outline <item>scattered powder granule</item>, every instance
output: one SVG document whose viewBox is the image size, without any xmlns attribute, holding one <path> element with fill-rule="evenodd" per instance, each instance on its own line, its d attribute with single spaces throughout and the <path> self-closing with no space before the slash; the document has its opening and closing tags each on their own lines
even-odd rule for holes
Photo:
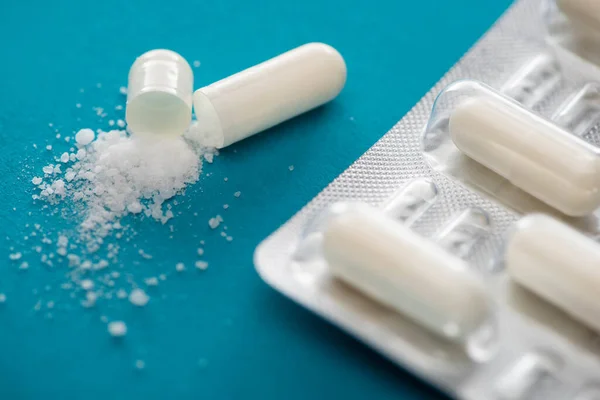
<svg viewBox="0 0 600 400">
<path fill-rule="evenodd" d="M 127 328 L 126 324 L 122 321 L 113 321 L 108 324 L 108 331 L 111 336 L 116 337 L 121 337 L 125 336 L 127 332 Z"/>
<path fill-rule="evenodd" d="M 202 248 L 198 248 L 197 250 L 197 254 L 200 256 L 202 256 L 204 253 L 204 249 Z"/>
<path fill-rule="evenodd" d="M 69 153 L 65 152 L 61 155 L 60 160 L 63 163 L 68 163 L 70 160 Z"/>
<path fill-rule="evenodd" d="M 15 261 L 21 259 L 22 255 L 22 253 L 18 252 L 14 253 L 9 254 L 9 259 Z"/>
<path fill-rule="evenodd" d="M 147 286 L 158 286 L 159 282 L 157 278 L 155 277 L 148 277 L 150 278 L 145 278 L 144 281 Z"/>
<path fill-rule="evenodd" d="M 213 163 L 214 158 L 214 154 L 212 153 L 205 153 L 204 156 L 205 161 L 207 161 L 209 163 Z"/>
<path fill-rule="evenodd" d="M 177 272 L 183 272 L 185 270 L 185 266 L 182 262 L 176 264 L 175 268 Z"/>
<path fill-rule="evenodd" d="M 94 287 L 94 283 L 92 280 L 88 279 L 83 279 L 80 284 L 83 290 L 90 290 Z"/>
<path fill-rule="evenodd" d="M 113 126 L 115 125 L 115 121 L 111 119 L 111 120 L 108 121 L 108 125 L 112 127 Z"/>
<path fill-rule="evenodd" d="M 224 177 L 224 181 L 227 182 L 228 181 L 228 177 Z"/>
<path fill-rule="evenodd" d="M 234 193 L 234 195 L 237 199 L 238 198 L 241 196 L 241 192 L 239 191 L 238 191 Z"/>
<path fill-rule="evenodd" d="M 168 277 L 164 274 L 160 274 L 159 277 L 159 278 L 161 281 L 165 281 L 167 278 Z"/>
<path fill-rule="evenodd" d="M 29 263 L 25 261 L 21 263 L 19 267 L 20 270 L 27 270 L 29 267 Z"/>
<path fill-rule="evenodd" d="M 291 165 L 288 167 L 289 171 L 293 171 L 294 169 L 294 165 Z"/>
<path fill-rule="evenodd" d="M 4 293 L 0 293 L 0 303 L 5 303 L 7 299 L 7 297 Z"/>
<path fill-rule="evenodd" d="M 145 362 L 142 360 L 136 360 L 135 365 L 136 368 L 141 370 L 145 368 Z"/>
<path fill-rule="evenodd" d="M 89 308 L 94 306 L 96 302 L 98 296 L 95 292 L 89 291 L 86 294 L 86 299 L 82 304 L 84 307 Z"/>
<path fill-rule="evenodd" d="M 138 252 L 141 257 L 145 259 L 151 259 L 154 258 L 150 255 L 146 253 L 145 253 L 143 249 L 140 249 Z"/>
<path fill-rule="evenodd" d="M 79 130 L 76 134 L 75 139 L 78 145 L 84 146 L 89 144 L 94 140 L 95 134 L 93 130 L 87 128 Z"/>
<path fill-rule="evenodd" d="M 127 95 L 127 88 L 123 86 L 122 85 L 119 89 L 120 94 L 125 95 Z"/>
<path fill-rule="evenodd" d="M 199 260 L 195 262 L 195 267 L 198 269 L 202 270 L 206 270 L 208 267 L 208 262 Z"/>
<path fill-rule="evenodd" d="M 193 63 L 193 67 L 197 68 L 200 67 L 201 64 L 199 60 L 194 60 Z"/>
<path fill-rule="evenodd" d="M 216 215 L 218 216 L 209 219 L 208 223 L 211 229 L 216 229 L 220 224 L 223 220 L 223 219 L 220 215 Z"/>
<path fill-rule="evenodd" d="M 226 240 L 229 242 L 233 241 L 233 237 L 232 236 L 228 236 L 227 235 Z"/>
<path fill-rule="evenodd" d="M 223 209 L 228 209 L 229 207 L 229 205 L 228 204 L 224 204 L 223 207 Z"/>
<path fill-rule="evenodd" d="M 52 145 L 48 145 L 45 147 L 47 148 L 45 149 L 49 151 L 52 150 Z"/>
<path fill-rule="evenodd" d="M 42 178 L 40 177 L 35 177 L 32 180 L 32 182 L 34 185 L 38 185 L 42 183 Z"/>
<path fill-rule="evenodd" d="M 149 296 L 141 289 L 137 288 L 132 290 L 129 296 L 129 301 L 133 304 L 137 306 L 143 307 L 144 306 L 148 303 L 149 299 Z"/>
<path fill-rule="evenodd" d="M 123 289 L 119 289 L 116 294 L 117 298 L 122 299 L 126 298 L 127 296 L 127 292 Z"/>
<path fill-rule="evenodd" d="M 126 127 L 124 126 L 126 125 L 124 120 L 120 119 L 118 119 L 116 123 L 118 127 L 122 128 Z"/>
<path fill-rule="evenodd" d="M 93 265 L 93 269 L 96 270 L 101 270 L 107 268 L 109 264 L 109 262 L 103 259 Z"/>
</svg>

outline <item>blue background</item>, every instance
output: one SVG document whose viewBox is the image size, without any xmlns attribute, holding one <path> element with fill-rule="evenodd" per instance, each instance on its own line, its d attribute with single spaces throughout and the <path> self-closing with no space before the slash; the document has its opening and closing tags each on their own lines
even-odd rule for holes
<svg viewBox="0 0 600 400">
<path fill-rule="evenodd" d="M 372 0 L 238 1 L 227 0 L 195 1 L 115 0 L 62 2 L 5 0 L 0 3 L 0 43 L 4 52 L 0 64 L 0 193 L 4 200 L 0 213 L 0 289 L 9 299 L 0 308 L 0 399 L 133 399 L 290 399 L 323 398 L 358 399 L 439 399 L 440 394 L 271 289 L 258 278 L 251 261 L 254 247 L 329 183 L 398 121 L 509 5 L 510 0 L 480 0 L 376 1 Z M 127 220 L 139 233 L 133 243 L 155 257 L 150 261 L 141 260 L 131 244 L 122 246 L 121 260 L 137 280 L 165 272 L 170 278 L 149 292 L 153 300 L 142 310 L 122 301 L 100 301 L 94 309 L 84 309 L 57 285 L 64 280 L 64 267 L 50 270 L 42 266 L 23 238 L 30 230 L 24 224 L 41 223 L 46 231 L 75 227 L 75 221 L 54 216 L 31 201 L 31 178 L 67 145 L 53 138 L 57 127 L 63 136 L 83 127 L 108 129 L 107 119 L 124 118 L 113 106 L 125 103 L 117 88 L 125 84 L 129 67 L 136 56 L 151 48 L 169 48 L 203 64 L 194 70 L 197 88 L 311 40 L 332 44 L 344 55 L 348 68 L 348 84 L 338 99 L 331 104 L 224 150 L 203 172 L 209 172 L 180 199 L 172 240 L 168 228 L 150 220 Z M 182 260 L 190 268 L 200 239 L 204 239 L 209 270 L 174 274 L 174 264 Z M 99 316 L 125 319 L 130 330 L 123 341 L 112 340 Z M 207 219 L 221 213 L 234 240 L 230 244 L 207 226 Z M 21 272 L 7 259 L 12 245 L 31 263 L 30 271 Z M 36 301 L 56 301 L 54 310 L 33 311 Z M 100 120 L 91 107 L 105 107 L 110 116 Z M 135 359 L 143 359 L 147 367 L 141 371 L 134 369 Z M 54 144 L 54 153 L 43 150 L 45 144 Z M 241 198 L 232 197 L 239 189 Z"/>
</svg>

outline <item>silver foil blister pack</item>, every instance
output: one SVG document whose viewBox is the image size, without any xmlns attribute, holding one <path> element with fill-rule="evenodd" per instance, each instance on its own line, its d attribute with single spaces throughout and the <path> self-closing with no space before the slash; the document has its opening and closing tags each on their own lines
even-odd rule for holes
<svg viewBox="0 0 600 400">
<path fill-rule="evenodd" d="M 561 399 L 600 400 L 600 227 L 600 3 L 595 0 L 521 0 L 516 2 L 477 44 L 423 97 L 416 106 L 370 149 L 295 216 L 256 248 L 255 261 L 260 277 L 283 294 L 335 324 L 395 362 L 458 399 L 481 400 Z"/>
</svg>

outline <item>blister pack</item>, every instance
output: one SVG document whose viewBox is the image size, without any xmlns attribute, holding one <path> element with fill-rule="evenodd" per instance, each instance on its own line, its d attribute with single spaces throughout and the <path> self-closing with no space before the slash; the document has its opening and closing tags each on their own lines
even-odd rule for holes
<svg viewBox="0 0 600 400">
<path fill-rule="evenodd" d="M 600 280 L 600 88 L 600 3 L 596 0 L 519 0 L 401 121 L 303 209 L 257 248 L 254 261 L 261 277 L 280 292 L 338 326 L 397 363 L 456 398 L 474 400 L 568 399 L 600 400 Z"/>
</svg>

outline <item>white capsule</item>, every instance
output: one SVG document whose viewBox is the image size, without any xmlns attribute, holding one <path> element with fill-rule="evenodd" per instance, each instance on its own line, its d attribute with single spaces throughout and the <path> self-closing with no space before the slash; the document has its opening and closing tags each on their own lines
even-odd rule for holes
<svg viewBox="0 0 600 400">
<path fill-rule="evenodd" d="M 482 282 L 472 274 L 464 261 L 445 251 L 429 240 L 416 234 L 407 227 L 386 216 L 380 211 L 364 205 L 358 205 L 350 210 L 334 216 L 327 223 L 323 232 L 323 253 L 332 274 L 377 301 L 403 314 L 437 334 L 455 341 L 462 341 L 484 324 L 490 316 L 490 305 Z"/>
<path fill-rule="evenodd" d="M 205 145 L 222 148 L 319 106 L 335 98 L 343 88 L 346 80 L 346 66 L 343 58 L 334 48 L 322 43 L 310 43 L 297 48 L 198 90 L 194 94 L 194 109 L 198 120 L 206 130 L 210 132 L 210 142 Z"/>
<path fill-rule="evenodd" d="M 147 52 L 137 58 L 130 69 L 127 94 L 126 121 L 131 131 L 137 135 L 168 135 L 175 136 L 180 135 L 190 126 L 192 111 L 193 72 L 186 60 L 179 54 L 169 50 L 160 49 Z"/>
<path fill-rule="evenodd" d="M 571 227 L 548 216 L 540 214 L 526 216 L 517 224 L 517 228 L 509 239 L 505 253 L 505 265 L 512 279 L 580 321 L 600 332 L 600 303 L 598 299 L 598 288 L 600 288 L 600 245 Z"/>
<path fill-rule="evenodd" d="M 600 31 L 600 3 L 596 0 L 556 0 L 558 8 L 570 19 L 575 22 L 588 28 L 596 31 Z"/>
<path fill-rule="evenodd" d="M 600 206 L 600 159 L 597 152 L 592 146 L 549 121 L 523 108 L 518 104 L 489 91 L 464 100 L 457 105 L 450 115 L 449 129 L 452 140 L 463 153 L 507 179 L 513 184 L 551 206 L 570 216 L 582 216 L 590 213 Z"/>
</svg>

